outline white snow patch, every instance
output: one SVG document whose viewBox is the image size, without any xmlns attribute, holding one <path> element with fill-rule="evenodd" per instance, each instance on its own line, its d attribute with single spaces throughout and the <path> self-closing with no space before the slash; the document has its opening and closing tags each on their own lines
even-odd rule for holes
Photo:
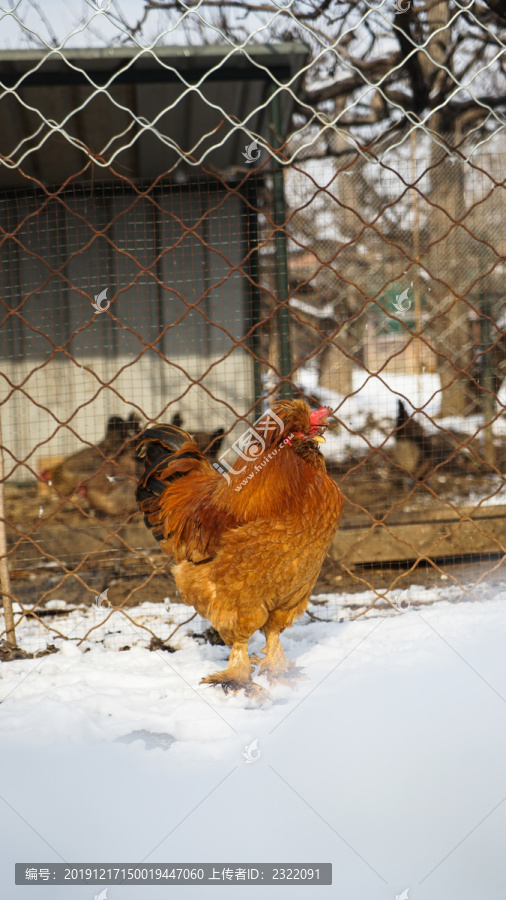
<svg viewBox="0 0 506 900">
<path fill-rule="evenodd" d="M 114 629 L 132 649 L 122 653 L 93 642 L 57 641 L 60 652 L 40 659 L 20 660 L 0 665 L 0 764 L 2 773 L 3 859 L 0 881 L 3 896 L 29 898 L 34 888 L 13 887 L 13 862 L 125 862 L 294 863 L 333 863 L 333 887 L 297 886 L 297 896 L 308 899 L 338 896 L 390 900 L 407 888 L 415 900 L 475 900 L 478 896 L 500 898 L 504 879 L 503 838 L 506 822 L 504 751 L 506 736 L 506 591 L 494 593 L 481 584 L 481 599 L 455 604 L 459 589 L 412 587 L 388 594 L 391 601 L 407 595 L 413 608 L 404 614 L 374 609 L 361 618 L 349 620 L 349 604 L 359 611 L 372 603 L 372 592 L 314 598 L 309 610 L 324 621 L 300 620 L 282 636 L 286 652 L 307 674 L 294 690 L 281 684 L 272 688 L 271 701 L 261 708 L 240 694 L 234 696 L 198 683 L 202 675 L 224 666 L 229 651 L 177 632 L 171 643 L 180 648 L 176 653 L 148 651 L 146 634 L 115 612 L 90 637 L 95 641 Z M 188 609 L 147 604 L 127 612 L 167 636 Z M 281 888 L 227 886 L 226 897 L 279 898 Z M 44 634 L 33 620 L 18 628 L 22 646 L 43 645 Z M 75 632 L 83 633 L 96 619 L 96 611 L 72 613 Z M 69 889 L 37 885 L 37 897 L 46 900 L 67 896 Z M 92 900 L 99 888 L 74 886 L 71 895 Z M 256 740 L 261 757 L 247 765 L 243 750 Z M 146 888 L 130 886 L 127 897 L 145 900 Z M 184 897 L 203 898 L 202 888 L 184 888 Z M 224 897 L 223 886 L 205 890 L 206 896 Z M 110 900 L 126 895 L 124 888 L 111 886 Z M 149 896 L 166 896 L 167 887 L 149 889 Z M 250 650 L 262 646 L 256 637 Z"/>
</svg>

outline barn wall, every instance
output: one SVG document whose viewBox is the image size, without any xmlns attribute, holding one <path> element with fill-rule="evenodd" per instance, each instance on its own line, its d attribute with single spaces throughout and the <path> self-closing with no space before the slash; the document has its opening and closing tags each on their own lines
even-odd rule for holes
<svg viewBox="0 0 506 900">
<path fill-rule="evenodd" d="M 187 430 L 215 430 L 221 427 L 232 428 L 237 418 L 223 403 L 212 398 L 226 398 L 234 410 L 246 413 L 247 398 L 253 391 L 251 361 L 245 353 L 237 351 L 225 360 L 217 357 L 205 360 L 213 368 L 203 381 L 208 392 L 195 385 L 175 367 L 146 356 L 132 365 L 129 356 L 117 357 L 114 364 L 119 373 L 115 379 L 108 359 L 82 357 L 83 370 L 71 363 L 57 360 L 36 371 L 27 363 L 9 363 L 3 367 L 5 393 L 5 379 L 18 384 L 25 382 L 24 392 L 17 390 L 1 408 L 3 443 L 6 449 L 6 476 L 17 482 L 33 479 L 41 458 L 64 455 L 82 448 L 84 442 L 95 443 L 103 437 L 107 418 L 113 414 L 125 415 L 139 407 L 149 418 L 169 422 L 175 411 L 180 412 Z M 196 380 L 202 373 L 202 358 L 192 357 L 185 360 L 186 371 Z M 227 441 L 233 441 L 244 428 L 238 425 Z M 100 381 L 109 382 L 111 386 L 103 388 Z M 58 423 L 67 423 L 66 427 L 60 427 Z"/>
<path fill-rule="evenodd" d="M 247 254 L 244 207 L 236 194 L 170 185 L 150 193 L 150 199 L 112 185 L 91 188 L 76 185 L 56 198 L 33 192 L 12 193 L 0 199 L 0 225 L 6 235 L 1 245 L 1 296 L 4 307 L 0 338 L 3 378 L 0 397 L 4 444 L 11 459 L 10 476 L 19 482 L 34 475 L 14 460 L 25 460 L 36 471 L 38 457 L 65 454 L 79 448 L 79 434 L 90 443 L 102 438 L 107 417 L 140 408 L 146 416 L 168 421 L 177 409 L 190 430 L 230 428 L 236 419 L 227 406 L 245 413 L 253 401 L 252 359 L 240 344 L 248 326 L 248 299 L 244 276 L 236 270 Z M 110 310 L 97 314 L 90 301 L 107 288 Z M 24 386 L 11 395 L 12 385 Z"/>
</svg>

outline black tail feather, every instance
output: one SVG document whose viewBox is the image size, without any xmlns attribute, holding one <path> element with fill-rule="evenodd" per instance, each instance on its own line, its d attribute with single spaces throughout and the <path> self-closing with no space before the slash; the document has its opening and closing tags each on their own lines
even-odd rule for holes
<svg viewBox="0 0 506 900">
<path fill-rule="evenodd" d="M 141 508 L 145 512 L 148 504 L 163 493 L 171 482 L 178 478 L 183 477 L 185 473 L 177 471 L 169 475 L 164 475 L 163 482 L 160 477 L 162 471 L 166 469 L 172 459 L 195 459 L 200 461 L 202 457 L 198 448 L 189 434 L 176 426 L 163 424 L 154 426 L 145 430 L 137 440 L 137 456 L 144 461 L 144 472 L 139 482 L 136 492 L 136 499 Z M 181 450 L 188 442 L 193 445 L 194 449 Z M 154 536 L 159 538 L 153 529 Z"/>
<path fill-rule="evenodd" d="M 173 425 L 164 424 L 154 426 L 145 430 L 138 439 L 138 455 L 142 458 L 146 455 L 147 449 L 152 447 L 154 443 L 161 446 L 165 451 L 170 450 L 174 452 L 180 449 L 185 442 L 194 442 L 188 433 Z"/>
<path fill-rule="evenodd" d="M 408 417 L 405 406 L 402 401 L 398 398 L 398 411 L 396 425 L 397 429 L 401 428 L 407 421 Z"/>
</svg>

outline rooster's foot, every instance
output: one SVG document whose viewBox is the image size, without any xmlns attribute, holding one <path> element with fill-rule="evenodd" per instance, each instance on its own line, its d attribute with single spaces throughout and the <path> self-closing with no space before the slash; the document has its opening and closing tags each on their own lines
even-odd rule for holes
<svg viewBox="0 0 506 900">
<path fill-rule="evenodd" d="M 235 694 L 244 689 L 246 696 L 257 700 L 264 701 L 270 698 L 269 692 L 251 680 L 239 680 L 224 670 L 205 677 L 201 680 L 201 684 L 206 683 L 215 686 L 221 685 L 223 690 L 227 695 L 230 691 Z"/>
<path fill-rule="evenodd" d="M 251 663 L 259 666 L 259 670 L 258 675 L 266 675 L 270 684 L 279 683 L 293 686 L 293 682 L 307 680 L 307 677 L 303 674 L 303 670 L 285 657 L 281 660 L 270 660 L 269 657 L 263 658 L 255 655 L 250 658 Z"/>
<path fill-rule="evenodd" d="M 266 675 L 270 684 L 276 682 L 293 686 L 293 682 L 299 680 L 306 680 L 306 677 L 295 663 L 286 658 L 279 637 L 279 633 L 266 625 L 264 631 L 266 638 L 266 645 L 260 652 L 266 656 L 253 655 L 250 659 L 250 663 L 259 666 L 259 675 Z"/>
<path fill-rule="evenodd" d="M 250 663 L 254 666 L 258 666 L 263 665 L 261 664 L 265 662 L 265 657 L 262 657 L 256 654 L 255 654 L 250 657 Z M 262 653 L 265 651 L 261 651 Z"/>
<path fill-rule="evenodd" d="M 244 688 L 247 697 L 258 700 L 260 703 L 264 703 L 265 701 L 270 699 L 271 696 L 268 690 L 264 688 L 252 681 Z"/>
<path fill-rule="evenodd" d="M 307 677 L 304 673 L 302 668 L 295 665 L 287 671 L 279 673 L 277 673 L 275 669 L 270 675 L 267 671 L 267 676 L 270 683 L 277 682 L 291 687 L 295 687 L 295 682 L 306 681 Z"/>
</svg>

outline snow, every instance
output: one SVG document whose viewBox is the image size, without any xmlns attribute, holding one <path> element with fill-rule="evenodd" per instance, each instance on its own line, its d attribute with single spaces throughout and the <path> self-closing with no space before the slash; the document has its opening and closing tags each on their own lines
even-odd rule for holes
<svg viewBox="0 0 506 900">
<path fill-rule="evenodd" d="M 300 389 L 331 408 L 339 420 L 340 427 L 337 433 L 327 432 L 322 451 L 329 462 L 344 462 L 355 454 L 366 454 L 372 447 L 392 450 L 395 443 L 395 435 L 390 434 L 395 427 L 399 398 L 404 404 L 408 413 L 418 411 L 415 417 L 428 434 L 454 430 L 483 440 L 483 416 L 479 414 L 465 416 L 454 416 L 440 417 L 441 386 L 439 374 L 426 372 L 419 375 L 383 372 L 379 375 L 372 375 L 356 367 L 352 374 L 352 393 L 346 397 L 319 385 L 318 364 L 316 360 L 297 371 L 294 377 L 295 382 Z M 493 423 L 493 433 L 499 441 L 506 432 L 506 416 L 499 414 Z M 501 386 L 497 411 L 501 412 L 501 405 L 506 407 L 506 386 Z M 371 420 L 376 426 L 371 427 Z M 490 504 L 497 502 L 491 499 Z"/>
<path fill-rule="evenodd" d="M 190 637 L 208 625 L 197 618 L 171 636 L 176 653 L 147 650 L 150 635 L 140 624 L 167 638 L 191 612 L 185 606 L 145 604 L 127 611 L 131 621 L 114 611 L 76 610 L 66 619 L 54 618 L 57 626 L 70 640 L 55 639 L 60 652 L 40 658 L 3 663 L 0 669 L 0 756 L 4 826 L 0 889 L 5 898 L 33 897 L 33 887 L 13 887 L 13 862 L 180 862 L 333 862 L 333 887 L 298 886 L 297 896 L 392 900 L 408 888 L 410 900 L 504 898 L 503 837 L 506 825 L 504 746 L 506 738 L 506 591 L 481 584 L 475 599 L 455 603 L 461 592 L 455 586 L 391 591 L 389 599 L 408 611 L 398 614 L 386 604 L 355 620 L 350 615 L 371 605 L 373 593 L 316 596 L 308 609 L 323 622 L 304 617 L 282 636 L 287 655 L 303 668 L 307 679 L 293 688 L 277 684 L 263 709 L 240 694 L 233 696 L 199 683 L 200 677 L 224 665 L 228 650 Z M 228 886 L 225 897 L 285 897 L 291 888 Z M 20 644 L 29 650 L 42 646 L 49 636 L 35 621 L 19 626 Z M 111 887 L 107 900 L 145 898 L 146 887 Z M 223 897 L 223 887 L 188 887 L 171 895 Z M 67 887 L 36 886 L 39 900 L 69 896 Z M 72 887 L 72 896 L 91 899 L 99 888 Z M 242 754 L 256 740 L 260 757 L 249 765 Z M 167 888 L 150 887 L 149 897 L 167 896 Z M 89 641 L 77 642 L 95 624 Z M 261 646 L 257 636 L 250 644 L 252 653 Z"/>
<path fill-rule="evenodd" d="M 318 399 L 322 404 L 330 407 L 337 417 L 341 426 L 337 434 L 327 433 L 321 449 L 328 461 L 343 462 L 353 453 L 365 454 L 372 447 L 392 448 L 396 438 L 388 436 L 394 427 L 397 414 L 398 399 L 412 398 L 412 404 L 423 411 L 423 426 L 430 422 L 427 416 L 436 417 L 440 410 L 440 379 L 438 374 L 426 373 L 422 375 L 383 373 L 379 376 L 370 374 L 357 368 L 353 372 L 352 383 L 353 393 L 346 398 L 335 392 L 319 386 L 317 369 L 315 365 L 299 369 L 293 378 L 300 389 Z M 372 416 L 379 427 L 371 428 L 367 420 Z M 408 400 L 407 405 L 409 411 L 410 404 Z"/>
<path fill-rule="evenodd" d="M 298 298 L 292 297 L 289 301 L 290 306 L 316 318 L 329 318 L 335 316 L 335 308 L 334 303 L 328 303 L 321 307 L 317 307 Z"/>
<path fill-rule="evenodd" d="M 397 403 L 398 399 L 411 401 L 416 408 L 423 409 L 426 414 L 432 417 L 438 416 L 440 409 L 440 376 L 436 373 L 426 373 L 417 375 L 381 372 L 381 375 L 372 375 L 362 369 L 354 368 L 352 375 L 352 393 L 347 399 L 336 393 L 322 388 L 318 383 L 318 371 L 316 365 L 300 368 L 295 374 L 294 379 L 301 388 L 309 393 L 316 391 L 325 394 L 336 401 L 333 406 L 340 419 L 351 418 L 355 415 L 364 415 L 370 412 L 393 418 L 397 417 Z"/>
</svg>

